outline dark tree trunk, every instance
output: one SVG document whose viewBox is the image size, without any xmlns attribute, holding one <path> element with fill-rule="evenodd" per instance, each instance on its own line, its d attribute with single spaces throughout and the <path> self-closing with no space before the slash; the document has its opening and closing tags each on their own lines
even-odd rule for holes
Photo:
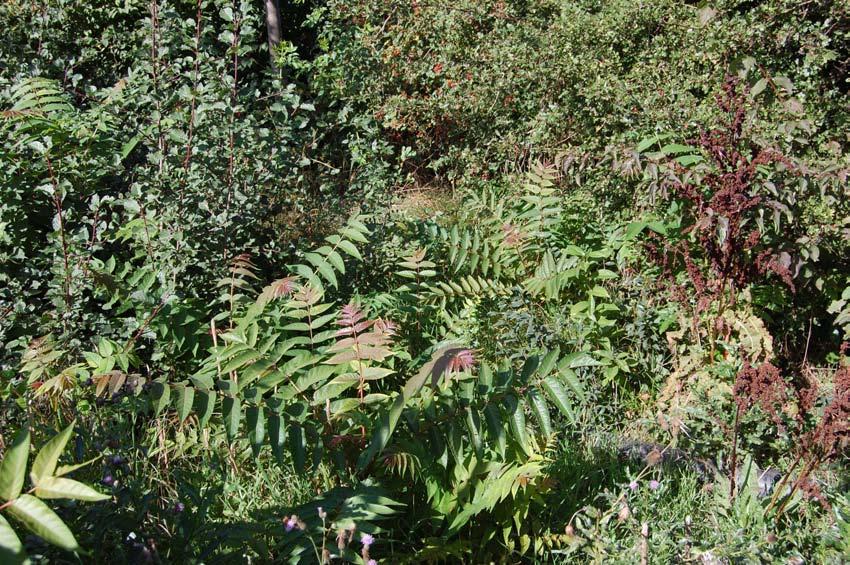
<svg viewBox="0 0 850 565">
<path fill-rule="evenodd" d="M 268 38 L 268 45 L 270 54 L 271 66 L 276 69 L 274 53 L 275 47 L 279 44 L 281 36 L 281 24 L 279 0 L 265 0 L 267 30 Z"/>
</svg>

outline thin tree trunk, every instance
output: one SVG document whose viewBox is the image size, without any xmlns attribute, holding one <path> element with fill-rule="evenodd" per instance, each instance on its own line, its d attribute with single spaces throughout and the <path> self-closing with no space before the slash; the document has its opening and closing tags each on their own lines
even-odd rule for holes
<svg viewBox="0 0 850 565">
<path fill-rule="evenodd" d="M 279 0 L 265 0 L 267 31 L 271 65 L 274 70 L 276 67 L 274 53 L 276 46 L 280 43 L 281 35 L 281 20 L 280 15 Z"/>
</svg>

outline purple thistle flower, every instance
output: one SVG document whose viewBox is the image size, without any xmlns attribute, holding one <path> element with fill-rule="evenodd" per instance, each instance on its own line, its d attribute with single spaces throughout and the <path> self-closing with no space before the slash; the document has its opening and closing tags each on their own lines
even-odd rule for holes
<svg viewBox="0 0 850 565">
<path fill-rule="evenodd" d="M 182 513 L 185 509 L 185 505 L 181 502 L 177 502 L 174 506 L 173 510 L 175 514 L 176 513 Z"/>
<path fill-rule="evenodd" d="M 630 490 L 634 491 L 637 490 L 638 486 L 638 483 L 635 481 L 631 481 L 628 486 Z"/>
<path fill-rule="evenodd" d="M 649 488 L 652 490 L 657 490 L 660 486 L 660 485 L 659 481 L 655 480 L 651 480 L 649 483 Z"/>
<path fill-rule="evenodd" d="M 370 534 L 366 533 L 362 533 L 364 534 L 361 534 L 361 541 L 362 545 L 366 548 L 370 547 L 374 542 L 374 537 Z"/>
<path fill-rule="evenodd" d="M 285 522 L 285 530 L 288 532 L 292 531 L 296 526 L 297 522 L 294 516 L 290 516 Z"/>
</svg>

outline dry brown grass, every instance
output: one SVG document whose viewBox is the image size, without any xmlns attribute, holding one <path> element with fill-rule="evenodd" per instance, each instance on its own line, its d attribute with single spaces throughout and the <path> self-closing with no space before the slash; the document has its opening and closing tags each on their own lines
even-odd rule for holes
<svg viewBox="0 0 850 565">
<path fill-rule="evenodd" d="M 448 212 L 456 207 L 456 196 L 451 188 L 443 186 L 426 185 L 422 186 L 403 187 L 398 191 L 392 207 L 393 211 L 405 213 L 417 218 L 426 218 L 437 212 Z"/>
</svg>

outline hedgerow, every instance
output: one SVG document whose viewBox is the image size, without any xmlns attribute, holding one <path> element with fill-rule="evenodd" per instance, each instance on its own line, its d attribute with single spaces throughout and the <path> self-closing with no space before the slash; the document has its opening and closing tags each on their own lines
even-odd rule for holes
<svg viewBox="0 0 850 565">
<path fill-rule="evenodd" d="M 527 2 L 162 0 L 85 3 L 54 0 L 42 4 L 8 1 L 0 9 L 5 38 L 0 45 L 0 346 L 0 562 L 82 559 L 136 562 L 685 562 L 789 561 L 842 562 L 850 556 L 850 499 L 847 492 L 850 210 L 847 197 L 850 10 L 830 0 L 692 3 L 601 0 Z"/>
</svg>

